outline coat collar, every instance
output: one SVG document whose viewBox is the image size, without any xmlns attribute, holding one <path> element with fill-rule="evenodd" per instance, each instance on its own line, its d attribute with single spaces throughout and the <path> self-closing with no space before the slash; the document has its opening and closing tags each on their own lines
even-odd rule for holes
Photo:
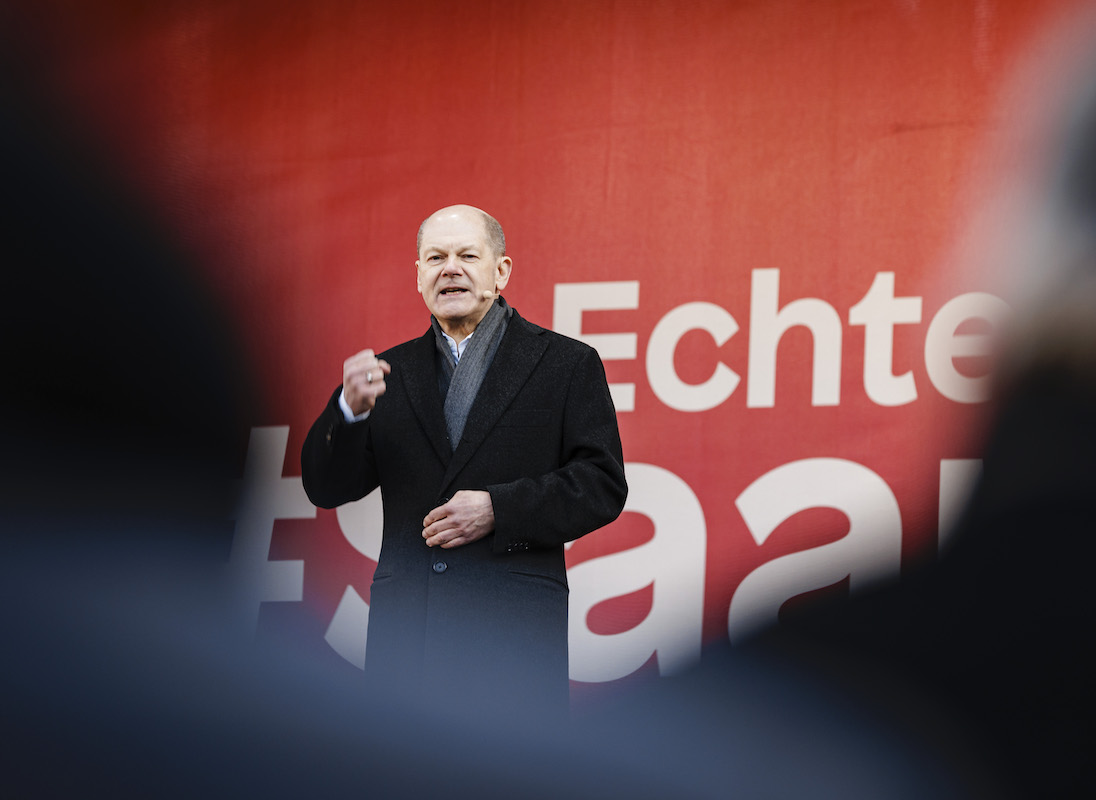
<svg viewBox="0 0 1096 800">
<path fill-rule="evenodd" d="M 405 363 L 400 365 L 399 373 L 405 384 L 409 403 L 422 428 L 442 463 L 448 465 L 452 455 L 444 420 L 443 400 L 440 395 L 435 356 L 435 335 L 431 328 L 424 335 L 410 343 L 411 356 Z"/>
<path fill-rule="evenodd" d="M 543 329 L 524 320 L 515 310 L 502 340 L 470 410 L 459 446 L 454 453 L 450 447 L 444 421 L 443 402 L 439 392 L 435 352 L 435 338 L 432 329 L 412 343 L 412 358 L 402 371 L 412 408 L 439 458 L 447 467 L 441 491 L 445 491 L 472 457 L 532 374 L 548 345 Z"/>
</svg>

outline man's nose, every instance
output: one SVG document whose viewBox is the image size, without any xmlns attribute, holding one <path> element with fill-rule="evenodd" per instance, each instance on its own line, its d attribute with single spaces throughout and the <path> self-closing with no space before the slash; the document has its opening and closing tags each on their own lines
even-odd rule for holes
<svg viewBox="0 0 1096 800">
<path fill-rule="evenodd" d="M 458 274 L 462 272 L 462 266 L 458 256 L 452 255 L 447 258 L 443 268 L 443 273 L 447 275 L 452 274 Z"/>
</svg>

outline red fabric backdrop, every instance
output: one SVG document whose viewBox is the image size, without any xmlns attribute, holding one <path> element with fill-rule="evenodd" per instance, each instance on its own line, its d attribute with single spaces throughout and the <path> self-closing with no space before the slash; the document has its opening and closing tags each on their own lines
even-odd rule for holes
<svg viewBox="0 0 1096 800">
<path fill-rule="evenodd" d="M 615 391 L 632 495 L 623 518 L 568 550 L 572 577 L 572 677 L 589 685 L 675 670 L 696 654 L 701 642 L 732 638 L 816 591 L 846 591 L 937 556 L 939 519 L 959 496 L 976 458 L 986 364 L 977 354 L 1001 307 L 984 279 L 948 258 L 968 219 L 967 177 L 973 156 L 1012 121 L 998 115 L 997 92 L 1038 33 L 1076 3 L 1055 0 L 760 2 L 421 2 L 44 2 L 17 12 L 38 78 L 194 256 L 194 270 L 235 320 L 265 398 L 240 457 L 250 488 L 237 515 L 233 563 L 249 602 L 244 628 L 297 635 L 305 645 L 357 664 L 362 656 L 377 518 L 369 501 L 340 513 L 313 510 L 301 494 L 297 455 L 308 426 L 340 379 L 342 359 L 364 347 L 385 348 L 425 331 L 428 317 L 414 289 L 414 234 L 421 219 L 440 206 L 465 201 L 492 211 L 505 227 L 515 267 L 507 298 L 528 318 L 598 344 Z"/>
</svg>

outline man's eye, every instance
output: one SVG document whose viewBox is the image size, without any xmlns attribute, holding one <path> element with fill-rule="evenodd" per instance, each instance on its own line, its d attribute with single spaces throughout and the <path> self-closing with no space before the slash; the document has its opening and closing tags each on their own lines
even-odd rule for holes
<svg viewBox="0 0 1096 800">
<path fill-rule="evenodd" d="M 461 257 L 467 261 L 472 261 L 477 259 L 479 257 L 474 254 L 465 254 Z"/>
<path fill-rule="evenodd" d="M 435 256 L 429 256 L 427 260 L 431 263 L 435 263 L 441 260 L 441 257 L 437 255 L 433 255 Z"/>
</svg>

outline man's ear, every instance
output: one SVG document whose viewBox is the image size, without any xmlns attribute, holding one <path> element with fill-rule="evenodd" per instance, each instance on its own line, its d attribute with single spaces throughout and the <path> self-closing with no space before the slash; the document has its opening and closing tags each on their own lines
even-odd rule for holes
<svg viewBox="0 0 1096 800">
<path fill-rule="evenodd" d="M 496 269 L 495 292 L 501 292 L 507 284 L 512 270 L 512 259 L 508 256 L 504 256 L 499 259 Z"/>
<path fill-rule="evenodd" d="M 421 280 L 421 272 L 420 263 L 418 260 L 415 262 L 416 280 L 416 284 L 417 292 L 421 294 L 423 290 Z"/>
</svg>

